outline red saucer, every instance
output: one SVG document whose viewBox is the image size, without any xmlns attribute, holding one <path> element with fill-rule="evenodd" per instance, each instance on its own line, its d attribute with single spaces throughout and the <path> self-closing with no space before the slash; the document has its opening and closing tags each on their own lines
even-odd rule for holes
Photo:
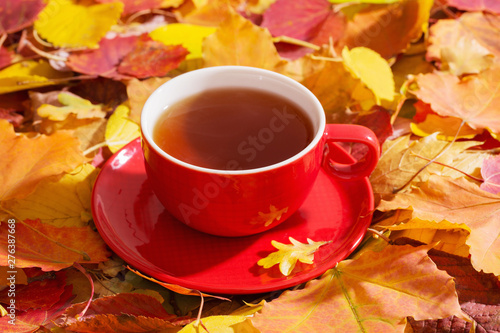
<svg viewBox="0 0 500 333">
<path fill-rule="evenodd" d="M 372 190 L 368 179 L 348 182 L 341 182 L 328 176 L 325 172 L 321 171 L 306 202 L 289 220 L 265 233 L 240 238 L 227 238 L 208 235 L 189 228 L 169 215 L 152 192 L 146 177 L 140 139 L 137 139 L 112 156 L 103 167 L 95 183 L 92 198 L 92 209 L 95 223 L 102 237 L 112 250 L 134 268 L 158 280 L 209 293 L 228 294 L 246 294 L 266 292 L 287 288 L 310 280 L 320 275 L 348 256 L 361 241 L 370 223 L 374 204 Z M 258 260 L 277 250 L 271 244 L 272 239 L 289 245 L 289 236 L 305 244 L 308 237 L 314 241 L 333 241 L 317 250 L 313 265 L 299 263 L 288 277 L 281 275 L 277 265 L 267 270 L 256 264 Z M 339 162 L 349 162 L 352 158 L 338 147 Z"/>
</svg>

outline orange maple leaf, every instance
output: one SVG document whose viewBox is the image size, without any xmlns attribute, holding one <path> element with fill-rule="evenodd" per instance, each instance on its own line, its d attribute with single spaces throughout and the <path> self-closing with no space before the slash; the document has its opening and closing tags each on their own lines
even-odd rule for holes
<svg viewBox="0 0 500 333">
<path fill-rule="evenodd" d="M 461 118 L 471 127 L 475 129 L 480 128 L 486 128 L 496 133 L 500 132 L 500 64 L 496 64 L 489 69 L 484 71 L 477 75 L 468 76 L 467 78 L 461 79 L 454 75 L 441 72 L 436 72 L 424 75 L 420 74 L 417 78 L 419 88 L 415 93 L 419 99 L 431 105 L 432 110 L 442 116 L 449 116 Z"/>
<path fill-rule="evenodd" d="M 15 133 L 11 124 L 4 120 L 0 120 L 0 154 L 2 158 L 0 161 L 0 200 L 18 199 L 25 197 L 32 192 L 41 180 L 51 176 L 62 176 L 64 172 L 69 172 L 85 161 L 79 146 L 80 144 L 79 140 L 63 132 L 59 132 L 49 136 L 41 135 L 31 139 L 24 135 Z"/>
<path fill-rule="evenodd" d="M 437 268 L 427 255 L 430 246 L 413 247 L 409 246 L 387 246 L 383 251 L 377 252 L 366 251 L 357 259 L 340 262 L 337 267 L 326 272 L 320 279 L 309 282 L 303 290 L 287 291 L 277 299 L 265 304 L 261 312 L 256 314 L 252 321 L 255 327 L 263 332 L 331 332 L 333 327 L 335 332 L 403 332 L 405 325 L 403 318 L 410 315 L 417 319 L 442 318 L 453 314 L 460 316 L 461 312 L 452 277 Z"/>
<path fill-rule="evenodd" d="M 206 66 L 235 65 L 249 66 L 258 67 L 271 70 L 274 70 L 285 61 L 279 55 L 269 31 L 254 24 L 240 15 L 234 13 L 225 20 L 213 34 L 205 38 L 202 47 L 203 53 L 203 57 Z"/>
<path fill-rule="evenodd" d="M 56 227 L 42 223 L 38 220 L 28 220 L 22 221 L 16 220 L 14 224 L 1 223 L 0 228 L 0 265 L 6 266 L 12 263 L 12 254 L 15 254 L 15 266 L 19 268 L 32 267 L 41 267 L 43 271 L 60 270 L 72 266 L 74 262 L 85 263 L 97 263 L 107 260 L 109 253 L 104 242 L 99 235 L 88 227 Z M 13 239 L 7 235 L 15 236 L 15 248 L 9 247 L 9 239 Z M 9 231 L 14 229 L 14 234 Z"/>
<path fill-rule="evenodd" d="M 470 235 L 466 242 L 470 247 L 471 260 L 474 267 L 478 270 L 483 270 L 489 273 L 500 274 L 500 235 L 500 216 L 498 212 L 500 208 L 500 195 L 493 194 L 482 190 L 476 185 L 462 178 L 454 180 L 446 177 L 432 175 L 427 182 L 417 184 L 409 193 L 400 193 L 393 199 L 389 201 L 382 201 L 377 209 L 384 211 L 399 209 L 413 209 L 412 216 L 424 220 L 439 222 L 445 220 L 454 223 L 467 225 L 470 229 Z"/>
<path fill-rule="evenodd" d="M 422 35 L 424 23 L 428 21 L 433 1 L 425 0 L 407 0 L 385 5 L 372 4 L 365 7 L 354 15 L 353 19 L 348 22 L 344 38 L 341 39 L 339 47 L 348 46 L 349 49 L 359 46 L 364 46 L 374 50 L 385 58 L 389 58 L 398 54 L 407 49 L 410 43 L 418 38 Z"/>
</svg>

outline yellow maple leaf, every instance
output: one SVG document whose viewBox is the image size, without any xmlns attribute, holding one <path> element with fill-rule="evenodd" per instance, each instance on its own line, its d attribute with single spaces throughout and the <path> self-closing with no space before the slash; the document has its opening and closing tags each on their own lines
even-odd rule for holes
<svg viewBox="0 0 500 333">
<path fill-rule="evenodd" d="M 39 116 L 48 118 L 49 120 L 60 121 L 65 120 L 69 114 L 75 114 L 77 119 L 94 118 L 103 118 L 106 116 L 106 112 L 102 110 L 103 106 L 102 104 L 94 105 L 89 101 L 80 97 L 66 92 L 58 94 L 58 100 L 63 106 L 60 107 L 48 104 L 41 105 L 37 110 Z"/>
<path fill-rule="evenodd" d="M 91 194 L 93 184 L 97 175 L 97 170 L 91 164 L 85 164 L 78 167 L 72 172 L 65 175 L 56 182 L 52 181 L 48 178 L 41 182 L 34 192 L 25 198 L 18 200 L 11 200 L 2 204 L 2 208 L 6 208 L 18 218 L 23 220 L 28 219 L 40 219 L 41 222 L 58 227 L 67 226 L 74 226 L 81 227 L 86 225 L 91 219 Z"/>
<path fill-rule="evenodd" d="M 410 238 L 428 244 L 436 244 L 433 248 L 436 250 L 440 250 L 452 254 L 464 257 L 469 257 L 469 247 L 466 243 L 467 238 L 469 237 L 470 229 L 463 224 L 453 224 L 445 220 L 437 223 L 432 221 L 425 221 L 418 219 L 413 219 L 402 225 L 391 227 L 388 228 L 393 231 L 391 234 L 391 239 L 396 239 L 402 237 Z"/>
<path fill-rule="evenodd" d="M 101 118 L 83 118 L 74 113 L 69 113 L 64 120 L 51 120 L 48 118 L 41 118 L 41 121 L 35 126 L 36 130 L 43 134 L 51 135 L 59 131 L 63 131 L 80 140 L 80 147 L 83 152 L 103 142 L 105 130 L 108 119 L 100 117 Z M 44 104 L 58 104 L 57 100 L 62 91 L 57 90 L 45 93 L 30 91 L 29 94 L 32 110 L 36 110 Z M 86 153 L 83 154 L 89 158 L 93 157 Z M 98 146 L 95 150 L 99 148 Z"/>
<path fill-rule="evenodd" d="M 321 50 L 313 55 L 307 55 L 299 59 L 280 68 L 280 73 L 293 78 L 300 82 L 310 90 L 320 101 L 327 114 L 332 114 L 345 111 L 346 107 L 361 104 L 364 110 L 368 109 L 377 102 L 373 92 L 369 89 L 347 69 L 344 62 L 338 61 L 339 59 L 327 55 Z"/>
<path fill-rule="evenodd" d="M 60 83 L 61 79 L 67 78 L 72 76 L 71 73 L 58 71 L 52 68 L 48 62 L 44 60 L 37 61 L 29 60 L 14 64 L 0 71 L 0 94 L 29 89 Z M 53 81 L 54 79 L 58 79 L 58 81 Z"/>
<path fill-rule="evenodd" d="M 256 333 L 261 332 L 255 328 L 254 328 L 250 320 L 245 316 L 224 316 L 213 316 L 202 318 L 201 320 L 204 326 L 209 332 L 228 333 Z M 195 333 L 200 332 L 199 325 L 200 324 L 195 321 L 186 326 L 178 333 Z"/>
<path fill-rule="evenodd" d="M 464 257 L 469 256 L 469 246 L 465 244 L 471 230 L 464 224 L 457 224 L 444 220 L 439 222 L 422 220 L 418 218 L 412 218 L 412 210 L 397 210 L 395 213 L 373 225 L 372 228 L 386 230 L 390 230 L 390 238 L 394 240 L 405 237 L 420 241 L 426 244 L 433 244 L 433 249 L 439 250 Z"/>
<path fill-rule="evenodd" d="M 433 114 L 429 114 L 423 122 L 417 123 L 411 123 L 410 125 L 412 133 L 419 136 L 427 136 L 437 132 L 440 134 L 436 137 L 441 140 L 452 141 L 455 139 L 463 139 L 461 138 L 472 139 L 477 135 L 482 133 L 484 129 L 473 129 L 466 124 L 462 124 L 462 119 L 455 117 L 443 117 Z"/>
<path fill-rule="evenodd" d="M 206 66 L 236 65 L 257 67 L 272 70 L 274 70 L 285 61 L 279 55 L 277 50 L 273 42 L 272 36 L 268 30 L 257 26 L 250 21 L 237 14 L 233 13 L 229 18 L 222 22 L 217 31 L 204 39 L 203 46 L 203 57 Z"/>
<path fill-rule="evenodd" d="M 174 23 L 159 27 L 148 34 L 153 40 L 158 41 L 166 45 L 182 45 L 190 52 L 186 58 L 186 59 L 201 58 L 202 54 L 202 43 L 203 39 L 216 31 L 215 27 L 202 26 L 198 25 L 178 23 Z"/>
<path fill-rule="evenodd" d="M 70 0 L 49 0 L 48 4 L 40 14 L 34 24 L 34 28 L 41 37 L 58 47 L 97 47 L 98 43 L 119 19 L 124 7 L 123 3 L 119 2 L 92 5 L 88 6 L 82 5 Z"/>
<path fill-rule="evenodd" d="M 207 4 L 208 0 L 192 0 L 193 3 L 196 8 L 199 8 L 205 6 Z"/>
<path fill-rule="evenodd" d="M 315 242 L 308 238 L 307 240 L 307 244 L 300 242 L 289 236 L 289 239 L 292 245 L 285 244 L 272 240 L 272 245 L 279 250 L 270 254 L 265 258 L 258 261 L 258 265 L 262 266 L 267 269 L 279 263 L 279 268 L 281 273 L 286 276 L 290 275 L 298 260 L 299 261 L 306 264 L 312 264 L 314 260 L 314 254 L 318 249 L 320 247 L 329 242 L 323 241 Z"/>
<path fill-rule="evenodd" d="M 366 47 L 357 47 L 350 50 L 346 46 L 342 51 L 342 58 L 343 56 L 345 66 L 350 70 L 353 75 L 361 80 L 375 95 L 378 105 L 381 99 L 392 101 L 394 98 L 394 93 L 395 85 L 392 71 L 387 61 L 376 52 Z"/>
<path fill-rule="evenodd" d="M 124 105 L 119 105 L 109 119 L 106 128 L 105 135 L 105 139 L 109 149 L 114 153 L 120 149 L 125 145 L 134 139 L 140 136 L 140 128 L 138 124 L 132 121 L 129 117 L 130 112 L 130 108 Z"/>
<path fill-rule="evenodd" d="M 386 199 L 392 197 L 395 191 L 401 190 L 416 182 L 425 181 L 429 178 L 431 174 L 442 174 L 449 171 L 445 165 L 454 166 L 459 163 L 464 156 L 458 155 L 463 151 L 473 146 L 480 144 L 480 142 L 473 141 L 455 142 L 451 146 L 449 142 L 437 139 L 437 133 L 433 134 L 415 141 L 410 141 L 410 136 L 402 136 L 394 140 L 387 140 L 383 145 L 382 154 L 376 168 L 370 176 L 370 181 L 372 185 L 374 193 L 377 199 L 381 198 Z M 427 165 L 434 157 L 439 164 L 434 163 Z"/>
</svg>

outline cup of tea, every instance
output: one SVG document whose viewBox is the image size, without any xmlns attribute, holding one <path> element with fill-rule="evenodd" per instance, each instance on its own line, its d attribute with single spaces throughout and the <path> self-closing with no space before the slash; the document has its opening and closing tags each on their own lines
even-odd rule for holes
<svg viewBox="0 0 500 333">
<path fill-rule="evenodd" d="M 152 93 L 143 107 L 141 118 L 142 146 L 148 179 L 156 196 L 169 213 L 188 226 L 209 234 L 221 236 L 244 236 L 263 232 L 284 222 L 297 211 L 308 195 L 321 167 L 325 168 L 330 175 L 347 181 L 368 176 L 376 166 L 379 156 L 379 143 L 373 132 L 366 127 L 343 124 L 326 124 L 324 111 L 318 99 L 303 85 L 283 75 L 267 70 L 241 66 L 218 66 L 191 71 L 169 80 Z M 329 152 L 328 145 L 333 142 L 353 142 L 365 144 L 369 150 L 362 160 L 349 165 L 336 163 L 334 154 Z"/>
</svg>

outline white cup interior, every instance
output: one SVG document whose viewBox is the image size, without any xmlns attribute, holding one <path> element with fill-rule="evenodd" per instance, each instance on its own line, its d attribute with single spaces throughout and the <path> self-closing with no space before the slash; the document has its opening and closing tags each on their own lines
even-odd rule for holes
<svg viewBox="0 0 500 333">
<path fill-rule="evenodd" d="M 247 174 L 275 168 L 298 159 L 309 151 L 320 141 L 324 131 L 326 121 L 322 106 L 315 96 L 304 86 L 292 79 L 274 72 L 258 68 L 239 66 L 218 66 L 191 71 L 169 80 L 152 93 L 144 105 L 141 116 L 141 127 L 144 140 L 148 141 L 155 150 L 166 158 L 185 167 L 204 172 L 214 173 L 214 170 L 193 165 L 180 160 L 166 153 L 154 143 L 152 134 L 156 123 L 170 105 L 174 104 L 188 97 L 202 92 L 209 89 L 223 88 L 227 87 L 234 88 L 253 88 L 275 93 L 295 102 L 307 115 L 312 123 L 315 135 L 313 139 L 307 147 L 297 154 L 281 162 L 257 169 L 241 170 L 215 170 L 220 174 Z"/>
</svg>

